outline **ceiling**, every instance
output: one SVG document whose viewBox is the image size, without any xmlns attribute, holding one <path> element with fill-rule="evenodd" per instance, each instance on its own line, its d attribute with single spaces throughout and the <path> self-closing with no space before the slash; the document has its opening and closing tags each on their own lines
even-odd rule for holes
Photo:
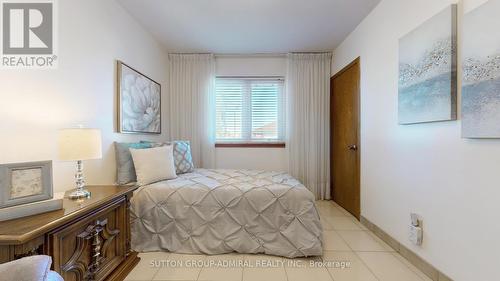
<svg viewBox="0 0 500 281">
<path fill-rule="evenodd" d="M 313 51 L 327 51 L 335 49 L 345 38 L 381 0 L 141 0 L 117 0 L 121 5 L 161 42 L 169 52 L 209 52 L 225 54 L 302 52 Z"/>
</svg>

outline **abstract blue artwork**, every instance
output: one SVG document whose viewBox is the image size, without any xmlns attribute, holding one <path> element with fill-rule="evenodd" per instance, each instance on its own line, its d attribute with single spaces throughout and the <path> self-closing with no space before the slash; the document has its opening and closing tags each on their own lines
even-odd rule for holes
<svg viewBox="0 0 500 281">
<path fill-rule="evenodd" d="M 490 0 L 474 10 L 466 14 L 464 18 L 463 41 L 463 68 L 462 91 L 462 136 L 466 138 L 500 138 L 500 40 L 499 33 L 500 19 L 499 15 L 500 7 L 500 0 Z"/>
<path fill-rule="evenodd" d="M 457 98 L 457 10 L 457 5 L 451 5 L 403 37 L 399 41 L 399 66 L 398 115 L 400 124 L 410 124 L 441 121 L 456 120 Z"/>
</svg>

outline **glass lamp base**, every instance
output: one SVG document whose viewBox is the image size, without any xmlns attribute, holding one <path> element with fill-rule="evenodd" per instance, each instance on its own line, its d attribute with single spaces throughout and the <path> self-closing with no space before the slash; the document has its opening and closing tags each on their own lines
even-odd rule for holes
<svg viewBox="0 0 500 281">
<path fill-rule="evenodd" d="M 87 190 L 83 189 L 77 189 L 69 194 L 68 196 L 70 199 L 74 199 L 89 198 L 91 197 L 91 192 Z"/>
</svg>

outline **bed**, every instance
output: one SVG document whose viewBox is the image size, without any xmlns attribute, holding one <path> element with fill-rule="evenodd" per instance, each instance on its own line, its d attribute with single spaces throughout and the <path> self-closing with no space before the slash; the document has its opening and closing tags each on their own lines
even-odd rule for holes
<svg viewBox="0 0 500 281">
<path fill-rule="evenodd" d="M 194 254 L 220 254 L 233 252 L 244 253 L 260 253 L 287 257 L 291 258 L 296 257 L 317 256 L 322 254 L 322 230 L 319 215 L 316 209 L 313 194 L 309 191 L 297 180 L 285 173 L 245 170 L 218 170 L 198 169 L 193 172 L 180 175 L 175 179 L 158 182 L 140 187 L 135 193 L 131 201 L 131 216 L 132 248 L 138 252 L 159 251 Z"/>
</svg>

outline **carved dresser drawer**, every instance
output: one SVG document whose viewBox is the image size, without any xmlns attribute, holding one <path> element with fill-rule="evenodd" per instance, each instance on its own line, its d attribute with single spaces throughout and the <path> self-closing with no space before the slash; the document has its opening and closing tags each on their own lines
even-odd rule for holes
<svg viewBox="0 0 500 281">
<path fill-rule="evenodd" d="M 125 236 L 126 218 L 126 200 L 122 197 L 114 201 L 91 214 L 52 232 L 48 236 L 48 243 L 49 251 L 53 253 L 53 260 L 54 268 L 58 270 L 65 281 L 89 280 L 104 280 L 114 269 L 118 265 L 126 258 Z"/>
<path fill-rule="evenodd" d="M 90 199 L 73 201 L 68 199 L 63 203 L 64 209 L 34 216 L 4 222 L 0 222 L 0 263 L 26 256 L 36 254 L 43 254 L 50 255 L 53 260 L 52 269 L 60 274 L 67 281 L 80 281 L 123 280 L 139 260 L 137 253 L 130 250 L 130 221 L 129 206 L 130 198 L 135 187 L 103 186 L 87 187 L 93 193 Z"/>
</svg>

